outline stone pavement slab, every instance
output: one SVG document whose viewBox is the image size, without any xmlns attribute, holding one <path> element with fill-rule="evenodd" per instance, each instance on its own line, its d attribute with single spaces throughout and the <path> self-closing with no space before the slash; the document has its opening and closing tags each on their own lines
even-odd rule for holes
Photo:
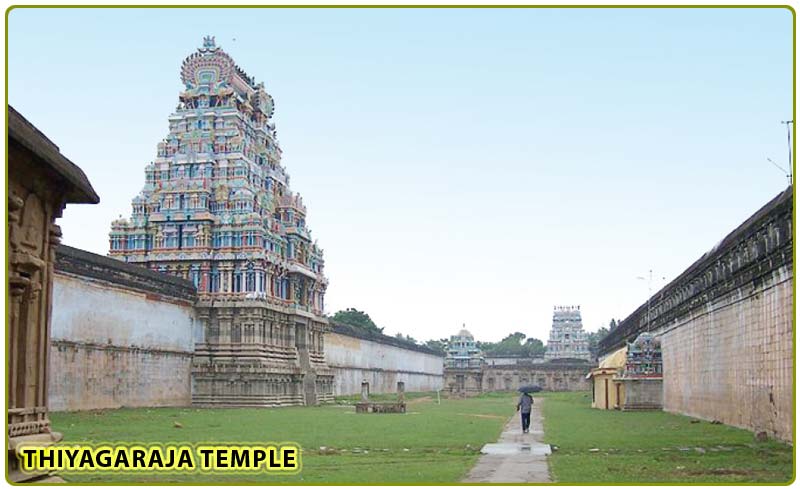
<svg viewBox="0 0 800 489">
<path fill-rule="evenodd" d="M 469 483 L 507 483 L 536 482 L 544 483 L 551 482 L 546 456 L 551 453 L 549 445 L 542 443 L 543 435 L 541 408 L 542 399 L 536 398 L 532 409 L 530 431 L 526 434 L 522 433 L 519 413 L 515 413 L 506 424 L 498 442 L 485 445 L 481 450 L 482 454 L 478 461 L 463 481 Z"/>
</svg>

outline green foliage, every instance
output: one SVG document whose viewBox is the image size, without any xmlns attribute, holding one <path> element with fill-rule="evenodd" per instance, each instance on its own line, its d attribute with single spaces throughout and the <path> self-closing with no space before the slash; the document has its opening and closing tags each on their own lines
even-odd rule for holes
<svg viewBox="0 0 800 489">
<path fill-rule="evenodd" d="M 278 475 L 263 473 L 185 473 L 91 472 L 58 474 L 72 484 L 103 483 L 152 484 L 156 483 L 209 484 L 329 484 L 454 483 L 460 481 L 474 464 L 483 444 L 496 441 L 504 424 L 514 412 L 514 397 L 455 400 L 443 399 L 437 405 L 435 392 L 421 397 L 407 392 L 408 414 L 355 414 L 353 405 L 337 405 L 311 407 L 216 409 L 176 408 L 145 408 L 51 414 L 53 430 L 62 433 L 70 444 L 127 442 L 152 443 L 262 444 L 268 442 L 297 442 L 302 448 L 302 473 L 295 475 Z M 176 430 L 174 422 L 178 422 L 184 427 Z"/>
<path fill-rule="evenodd" d="M 537 356 L 541 356 L 545 354 L 546 350 L 544 343 L 540 340 L 536 338 L 527 338 L 525 344 L 529 357 Z"/>
<path fill-rule="evenodd" d="M 792 447 L 779 442 L 755 442 L 752 432 L 664 412 L 624 412 L 591 408 L 591 393 L 547 393 L 543 404 L 545 442 L 558 447 L 550 458 L 551 470 L 558 483 L 649 483 L 656 482 L 685 483 L 786 482 L 792 478 Z"/>
<path fill-rule="evenodd" d="M 609 325 L 609 328 L 603 327 L 598 330 L 594 332 L 588 333 L 587 337 L 588 341 L 588 346 L 593 358 L 597 356 L 599 342 L 609 334 L 610 330 L 615 328 L 617 323 L 612 319 Z"/>
<path fill-rule="evenodd" d="M 346 310 L 337 312 L 330 318 L 334 321 L 373 332 L 382 333 L 384 328 L 381 328 L 377 326 L 366 312 L 360 311 L 354 308 L 347 308 Z"/>
<path fill-rule="evenodd" d="M 443 339 L 435 340 L 431 339 L 426 341 L 423 345 L 436 351 L 446 352 L 450 341 L 446 338 L 441 338 Z"/>
<path fill-rule="evenodd" d="M 522 333 L 516 332 L 509 335 L 497 343 L 483 342 L 477 342 L 477 346 L 486 354 L 507 355 L 511 355 L 527 357 L 531 357 L 544 355 L 546 349 L 541 340 L 534 338 L 528 338 Z"/>
<path fill-rule="evenodd" d="M 415 339 L 409 335 L 402 335 L 404 334 L 398 332 L 397 334 L 396 332 L 395 338 L 408 342 L 415 344 L 419 344 L 419 342 Z"/>
</svg>

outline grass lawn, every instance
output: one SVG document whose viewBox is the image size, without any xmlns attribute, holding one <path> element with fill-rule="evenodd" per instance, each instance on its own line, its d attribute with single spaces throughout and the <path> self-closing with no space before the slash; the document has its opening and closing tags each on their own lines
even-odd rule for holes
<svg viewBox="0 0 800 489">
<path fill-rule="evenodd" d="M 493 396 L 464 400 L 443 400 L 437 405 L 435 393 L 427 396 L 408 394 L 408 412 L 404 414 L 355 414 L 349 398 L 341 398 L 336 405 L 306 408 L 240 409 L 146 408 L 51 414 L 53 429 L 64 434 L 64 443 L 142 442 L 209 443 L 251 444 L 271 442 L 296 442 L 303 448 L 301 473 L 296 475 L 205 473 L 196 472 L 185 474 L 166 472 L 147 474 L 132 472 L 59 473 L 66 481 L 77 483 L 261 483 L 426 483 L 459 481 L 474 464 L 484 443 L 496 441 L 504 423 L 514 411 L 515 399 L 513 395 Z M 175 428 L 176 420 L 184 427 Z"/>
<path fill-rule="evenodd" d="M 550 393 L 545 395 L 544 414 L 545 441 L 558 448 L 550 458 L 550 469 L 556 481 L 577 483 L 648 482 L 698 483 L 709 482 L 789 482 L 793 477 L 793 452 L 791 446 L 776 441 L 756 442 L 752 432 L 663 412 L 626 412 L 599 410 L 590 408 L 591 393 Z"/>
</svg>

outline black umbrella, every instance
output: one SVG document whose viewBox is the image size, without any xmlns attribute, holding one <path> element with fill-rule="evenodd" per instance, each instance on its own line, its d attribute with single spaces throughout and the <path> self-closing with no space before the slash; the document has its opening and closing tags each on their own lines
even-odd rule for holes
<svg viewBox="0 0 800 489">
<path fill-rule="evenodd" d="M 524 393 L 533 393 L 538 392 L 542 390 L 542 387 L 541 387 L 537 385 L 527 385 L 519 388 L 518 391 Z"/>
</svg>

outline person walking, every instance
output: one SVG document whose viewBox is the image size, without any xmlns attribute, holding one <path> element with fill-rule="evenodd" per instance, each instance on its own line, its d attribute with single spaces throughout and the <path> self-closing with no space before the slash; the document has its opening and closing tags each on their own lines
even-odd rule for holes
<svg viewBox="0 0 800 489">
<path fill-rule="evenodd" d="M 530 419 L 533 401 L 532 396 L 528 393 L 524 391 L 521 396 L 517 405 L 517 411 L 521 412 L 521 417 L 522 427 L 523 433 L 528 433 L 530 424 Z"/>
</svg>

